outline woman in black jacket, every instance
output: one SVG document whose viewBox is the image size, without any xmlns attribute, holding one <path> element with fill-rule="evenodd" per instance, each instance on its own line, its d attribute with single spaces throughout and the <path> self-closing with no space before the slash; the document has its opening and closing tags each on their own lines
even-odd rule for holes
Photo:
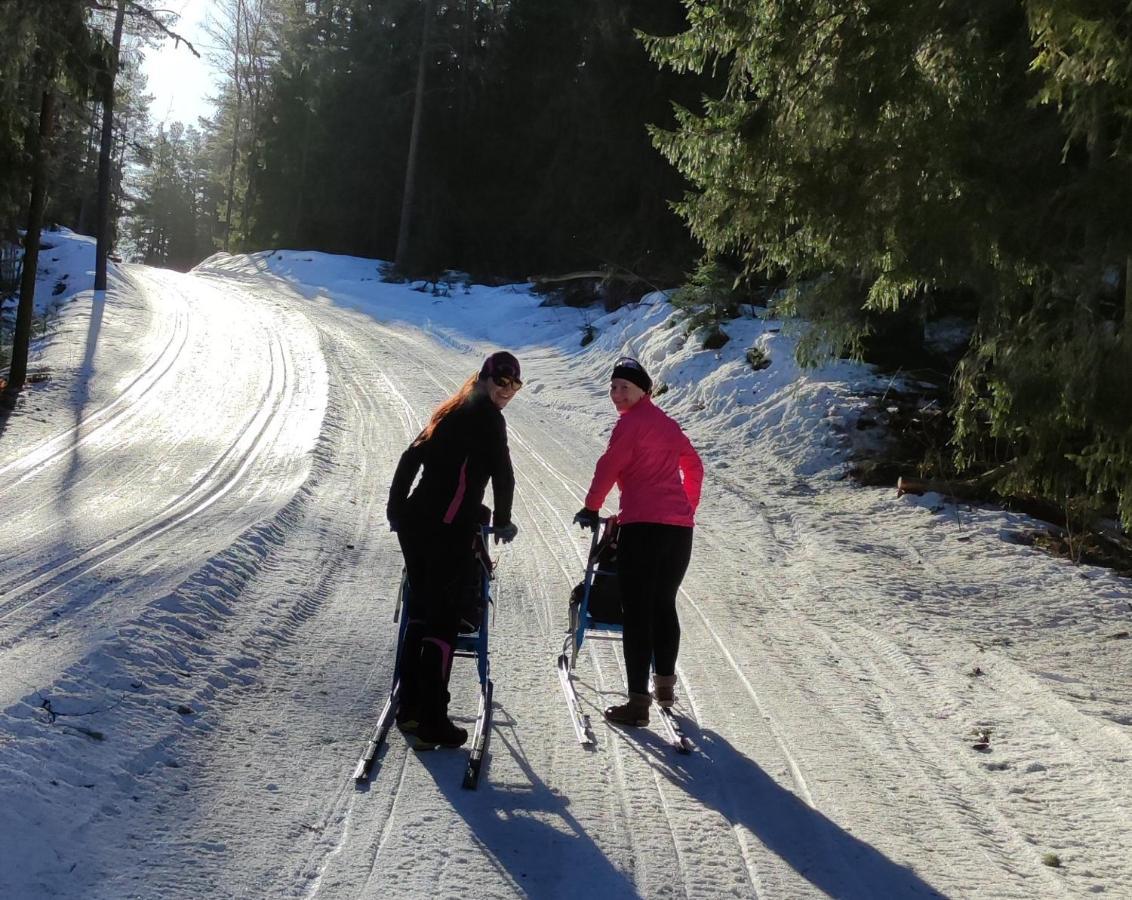
<svg viewBox="0 0 1132 900">
<path fill-rule="evenodd" d="M 479 373 L 470 377 L 458 392 L 438 407 L 423 430 L 404 452 L 393 476 L 386 515 L 401 544 L 409 580 L 408 622 L 400 659 L 400 687 L 397 723 L 416 749 L 462 746 L 468 733 L 448 719 L 448 683 L 461 614 L 458 601 L 463 577 L 473 566 L 473 537 L 480 522 L 487 482 L 492 481 L 494 500 L 494 531 L 497 541 L 510 542 L 517 535 L 517 526 L 511 521 L 514 481 L 502 411 L 522 385 L 518 359 L 504 350 L 487 357 Z M 409 493 L 419 470 L 422 477 Z"/>
</svg>

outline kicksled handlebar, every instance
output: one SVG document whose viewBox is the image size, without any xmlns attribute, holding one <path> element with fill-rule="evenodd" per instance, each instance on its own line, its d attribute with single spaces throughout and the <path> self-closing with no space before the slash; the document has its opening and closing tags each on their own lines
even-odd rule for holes
<svg viewBox="0 0 1132 900">
<path fill-rule="evenodd" d="M 575 522 L 578 526 L 584 530 L 589 530 L 596 536 L 604 526 L 611 523 L 616 524 L 618 517 L 615 515 L 604 517 L 599 517 L 590 522 Z"/>
</svg>

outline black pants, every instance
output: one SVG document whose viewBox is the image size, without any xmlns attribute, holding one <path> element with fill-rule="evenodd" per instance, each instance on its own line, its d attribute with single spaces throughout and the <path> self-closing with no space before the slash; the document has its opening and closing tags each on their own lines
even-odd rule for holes
<svg viewBox="0 0 1132 900">
<path fill-rule="evenodd" d="M 441 525 L 433 528 L 403 528 L 398 533 L 409 579 L 408 608 L 402 612 L 408 619 L 400 660 L 400 685 L 399 720 L 403 717 L 432 722 L 447 718 L 448 685 L 461 616 L 459 601 L 461 577 L 474 564 L 472 534 L 469 529 Z"/>
<path fill-rule="evenodd" d="M 679 650 L 680 628 L 676 608 L 676 597 L 690 560 L 694 530 L 690 527 L 647 523 L 632 523 L 621 526 L 618 551 L 618 574 L 623 606 L 623 646 L 629 692 L 647 694 L 650 664 L 654 662 L 657 675 L 673 675 Z"/>
</svg>

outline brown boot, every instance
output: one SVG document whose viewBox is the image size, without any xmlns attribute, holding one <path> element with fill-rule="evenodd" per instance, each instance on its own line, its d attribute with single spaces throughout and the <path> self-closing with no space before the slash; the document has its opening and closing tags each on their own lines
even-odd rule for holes
<svg viewBox="0 0 1132 900">
<path fill-rule="evenodd" d="M 674 690 L 677 682 L 677 678 L 675 674 L 666 676 L 662 675 L 654 675 L 653 682 L 653 695 L 658 705 L 667 708 L 671 708 L 675 702 L 675 694 Z"/>
<path fill-rule="evenodd" d="M 606 708 L 604 712 L 605 718 L 613 724 L 631 726 L 646 726 L 649 722 L 649 710 L 652 700 L 652 695 L 629 692 L 627 703 Z"/>
</svg>

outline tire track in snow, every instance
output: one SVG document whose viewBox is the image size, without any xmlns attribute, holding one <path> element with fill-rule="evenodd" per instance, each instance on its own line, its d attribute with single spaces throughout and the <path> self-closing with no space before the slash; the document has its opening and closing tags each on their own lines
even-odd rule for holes
<svg viewBox="0 0 1132 900">
<path fill-rule="evenodd" d="M 797 683 L 813 683 L 815 695 L 832 715 L 823 726 L 827 738 L 842 746 L 846 771 L 858 770 L 865 776 L 903 794 L 909 773 L 923 772 L 922 788 L 901 804 L 893 794 L 882 806 L 850 813 L 849 820 L 880 826 L 879 834 L 892 831 L 893 820 L 878 821 L 875 810 L 889 810 L 897 822 L 926 804 L 937 803 L 938 819 L 918 824 L 906 822 L 900 829 L 918 834 L 922 844 L 934 850 L 927 836 L 946 822 L 952 822 L 934 843 L 943 853 L 975 844 L 996 861 L 1003 879 L 996 889 L 1004 896 L 1027 896 L 1033 886 L 1020 886 L 1037 877 L 1055 894 L 1065 891 L 1063 876 L 1040 864 L 1031 842 L 987 795 L 981 771 L 966 771 L 960 761 L 966 753 L 957 734 L 941 744 L 933 713 L 949 716 L 962 707 L 955 694 L 941 689 L 938 671 L 924 666 L 875 634 L 838 614 L 841 606 L 829 602 L 839 595 L 824 585 L 817 571 L 824 556 L 815 551 L 797 563 L 803 578 L 815 583 L 811 591 L 792 580 L 793 564 L 786 563 L 786 577 L 776 579 L 774 604 L 794 623 L 788 632 L 775 624 L 775 616 L 765 616 L 764 629 L 774 637 L 768 642 Z M 820 664 L 820 657 L 798 643 L 799 653 L 782 652 L 797 640 L 794 634 L 809 635 L 814 647 L 823 647 L 837 667 L 849 667 L 855 679 L 836 678 L 837 668 Z M 829 625 L 814 621 L 790 600 L 797 593 L 799 598 L 815 597 L 808 606 L 822 612 Z M 844 693 L 846 684 L 876 685 L 880 699 Z M 798 553 L 798 544 L 779 540 L 778 545 L 790 557 Z M 833 637 L 835 624 L 838 633 L 850 629 L 856 639 Z M 797 539 L 804 544 L 796 522 L 792 524 Z M 843 805 L 834 798 L 833 809 Z M 1021 869 L 1018 860 L 1028 861 Z M 917 710 L 931 711 L 917 716 Z"/>
<path fill-rule="evenodd" d="M 0 486 L 0 498 L 25 481 L 38 475 L 54 463 L 71 454 L 81 445 L 102 434 L 105 430 L 118 427 L 134 415 L 134 406 L 159 384 L 182 357 L 189 335 L 187 304 L 180 292 L 173 292 L 180 300 L 163 346 L 125 388 L 115 398 L 98 409 L 86 415 L 73 426 L 49 439 L 30 452 L 0 466 L 0 480 L 10 472 L 20 472 L 19 476 L 3 482 Z"/>
<path fill-rule="evenodd" d="M 52 560 L 29 572 L 21 573 L 0 586 L 0 593 L 7 598 L 0 608 L 0 623 L 20 612 L 43 603 L 61 589 L 100 566 L 187 522 L 202 513 L 234 489 L 265 450 L 287 411 L 284 399 L 293 388 L 293 374 L 280 340 L 276 338 L 271 345 L 271 375 L 267 386 L 259 398 L 255 415 L 204 474 L 188 490 L 145 521 L 137 523 L 110 536 L 89 549 Z M 0 640 L 0 649 L 11 645 L 24 631 Z M 71 609 L 85 600 L 80 597 L 65 604 L 63 608 Z"/>
<path fill-rule="evenodd" d="M 989 860 L 1015 884 L 1024 885 L 1015 896 L 1021 898 L 1032 895 L 1034 886 L 1025 882 L 1035 880 L 1042 882 L 1042 896 L 1069 895 L 1063 880 L 1047 866 L 1043 866 L 1037 848 L 1023 837 L 1006 815 L 978 787 L 979 768 L 973 760 L 967 764 L 957 751 L 962 745 L 956 735 L 949 742 L 940 738 L 939 724 L 950 720 L 948 705 L 955 705 L 952 696 L 942 688 L 938 676 L 887 639 L 852 622 L 847 627 L 858 641 L 873 648 L 873 654 L 851 660 L 880 694 L 871 710 L 876 718 L 875 729 L 863 728 L 859 735 L 860 746 L 869 748 L 880 770 L 893 768 L 885 765 L 885 753 L 895 742 L 905 748 L 899 773 L 893 771 L 887 782 L 916 773 L 924 790 L 916 792 L 922 801 L 937 798 L 930 808 L 956 832 L 966 834 L 984 858 Z M 946 719 L 932 721 L 932 714 L 922 710 L 941 710 Z M 928 820 L 914 823 L 920 832 L 932 826 Z M 907 702 L 910 694 L 916 702 Z M 914 770 L 907 764 L 914 760 Z"/>
<path fill-rule="evenodd" d="M 877 735 L 892 734 L 906 749 L 906 765 L 887 780 L 894 785 L 910 771 L 921 771 L 925 787 L 921 795 L 934 796 L 942 811 L 953 810 L 953 828 L 995 860 L 1006 881 L 996 889 L 1021 898 L 1034 889 L 1027 882 L 1039 879 L 1053 895 L 1071 890 L 1063 876 L 1042 863 L 1037 846 L 1089 848 L 1090 863 L 1074 866 L 1098 888 L 1124 880 L 1128 866 L 1112 864 L 1122 853 L 1100 852 L 1095 836 L 1074 834 L 1074 825 L 1082 790 L 1090 795 L 1089 829 L 1099 817 L 1111 822 L 1108 834 L 1132 836 L 1132 804 L 1119 768 L 1126 765 L 1130 742 L 1126 737 L 1114 745 L 1107 737 L 1108 731 L 1064 701 L 1050 699 L 1043 685 L 994 653 L 978 656 L 986 670 L 983 678 L 960 672 L 963 661 L 977 655 L 962 642 L 950 651 L 944 634 L 931 631 L 931 646 L 917 639 L 922 628 L 900 631 L 901 643 L 855 621 L 852 612 L 838 615 L 839 627 L 854 634 L 852 653 L 828 629 L 808 620 L 807 627 L 839 658 L 857 666 L 859 680 L 876 686 L 880 697 L 869 705 L 872 726 L 857 721 L 860 745 L 870 747 L 876 770 L 888 769 L 893 749 Z M 801 534 L 794 552 L 803 578 L 814 586 L 801 595 L 821 598 L 813 608 L 836 614 L 845 604 L 840 594 L 848 585 L 827 586 L 812 563 L 823 551 Z M 1077 789 L 1070 794 L 1050 790 L 1042 803 L 1050 808 L 1035 831 L 1032 795 L 1053 777 L 1065 777 L 1068 770 Z M 963 735 L 980 723 L 1002 733 L 991 739 L 995 757 L 973 757 Z M 887 571 L 901 565 L 899 558 L 879 554 L 872 572 L 900 584 L 904 576 Z M 950 591 L 952 586 L 941 572 L 932 568 L 937 590 Z M 1031 757 L 1038 746 L 1051 756 L 1036 764 Z M 938 844 L 956 843 L 956 838 L 944 835 Z M 1105 760 L 1119 761 L 1111 775 Z M 1048 769 L 1059 776 L 1034 775 Z M 1052 811 L 1062 804 L 1068 804 L 1060 815 Z"/>
<path fill-rule="evenodd" d="M 643 857 L 634 837 L 636 821 L 630 813 L 628 805 L 629 790 L 620 752 L 614 751 L 613 758 L 614 783 L 601 782 L 616 788 L 618 819 L 616 826 L 618 833 L 624 836 L 625 849 L 632 863 L 631 874 L 634 884 L 642 884 L 643 873 L 649 870 L 649 860 Z M 566 539 L 564 530 L 558 530 L 559 539 L 556 547 L 543 527 L 537 504 L 530 501 L 528 494 L 525 490 L 521 495 L 522 505 L 528 513 L 527 519 L 547 552 L 568 582 L 573 578 L 561 559 L 562 544 L 567 544 L 578 560 L 579 570 L 584 568 L 586 553 L 579 549 L 577 543 Z M 556 635 L 553 629 L 548 604 L 552 601 L 543 590 L 545 621 L 538 608 L 529 607 L 532 617 L 539 623 L 547 650 L 546 664 L 549 672 L 562 648 L 563 632 Z M 576 742 L 572 729 L 565 728 L 565 716 L 559 715 L 560 725 L 559 736 L 570 743 L 569 749 L 578 755 L 578 761 L 592 764 L 593 760 Z M 555 505 L 542 493 L 522 466 L 516 472 L 537 499 L 545 508 L 555 511 Z M 545 572 L 527 566 L 532 581 L 541 585 L 545 582 Z M 557 705 L 563 703 L 559 695 L 556 681 L 551 687 Z M 600 719 L 600 711 L 595 709 L 595 713 Z"/>
<path fill-rule="evenodd" d="M 335 416 L 343 421 L 342 429 L 352 426 L 357 434 L 366 434 L 367 424 L 386 420 L 378 413 L 400 411 L 399 419 L 406 435 L 419 430 L 411 409 L 405 398 L 382 371 L 377 372 L 378 379 L 394 402 L 387 404 L 379 403 L 364 375 L 343 361 L 345 346 L 353 359 L 365 360 L 367 356 L 353 342 L 348 332 L 336 321 L 319 318 L 316 323 L 326 347 L 323 354 L 333 365 L 332 374 L 340 389 L 331 393 L 349 405 L 350 414 Z M 296 878 L 307 881 L 303 896 L 311 899 L 319 894 L 326 873 L 348 846 L 353 833 L 352 824 L 356 815 L 355 807 L 366 794 L 359 794 L 353 782 L 343 778 L 321 818 L 321 823 L 315 830 L 315 839 Z M 400 753 L 396 779 L 399 789 L 393 793 L 371 863 L 375 862 L 394 827 L 398 793 L 406 780 L 409 755 L 407 751 Z M 382 658 L 376 654 L 365 679 L 355 690 L 360 702 L 370 695 L 375 677 L 383 667 Z M 358 513 L 358 523 L 371 522 L 376 498 L 370 497 L 365 508 Z M 381 771 L 388 772 L 393 748 L 386 744 Z M 368 481 L 363 470 L 354 477 L 363 484 Z M 362 455 L 357 465 L 365 467 L 367 457 Z M 333 831 L 336 836 L 328 842 L 327 835 Z"/>
<path fill-rule="evenodd" d="M 828 703 L 838 704 L 836 699 L 844 693 L 844 679 L 837 676 L 837 661 L 847 659 L 856 662 L 864 645 L 854 644 L 852 651 L 832 637 L 830 629 L 811 620 L 790 601 L 794 589 L 788 579 L 776 578 L 773 588 L 753 580 L 747 587 L 765 599 L 758 626 L 765 660 L 775 668 L 779 680 L 793 691 L 805 689 L 812 703 L 828 708 Z M 861 724 L 861 706 L 845 706 L 842 716 L 815 724 L 794 715 L 790 733 L 805 747 L 807 730 L 819 728 L 822 741 L 844 748 L 841 752 L 852 758 L 859 747 L 870 747 L 872 755 L 870 764 L 857 764 L 867 781 L 875 771 L 892 770 L 891 782 L 900 783 L 903 755 L 893 753 L 892 744 L 879 738 L 882 721 L 866 727 Z M 854 884 L 861 895 L 867 896 L 871 889 L 859 878 L 858 867 L 847 854 L 853 843 L 841 840 L 831 843 L 828 832 L 820 835 L 829 857 L 839 858 L 838 868 L 847 885 Z M 783 538 L 764 512 L 757 519 L 766 526 L 774 553 L 773 558 L 764 546 L 765 560 L 752 563 L 755 568 L 777 569 L 783 565 L 779 558 L 795 552 L 797 544 Z M 818 766 L 815 772 L 824 788 L 821 793 L 806 784 L 802 797 L 813 810 L 829 809 L 834 814 L 839 807 L 837 794 L 828 795 L 828 778 Z M 720 480 L 724 487 L 746 504 L 765 510 L 765 503 L 721 474 Z M 761 713 L 772 729 L 780 728 L 776 716 L 762 704 Z M 817 559 L 803 567 L 806 574 L 816 580 Z M 913 766 L 917 764 L 922 748 L 907 751 Z M 833 668 L 812 648 L 825 647 Z M 802 760 L 796 760 L 795 781 L 805 765 Z M 787 519 L 796 538 L 797 525 L 792 518 Z M 703 617 L 699 605 L 689 597 L 689 603 Z M 911 797 L 907 808 L 916 809 L 916 801 Z M 777 617 L 771 613 L 776 606 L 781 611 Z M 785 614 L 785 624 L 777 621 Z"/>
<path fill-rule="evenodd" d="M 339 460 L 345 456 L 340 431 L 332 421 L 325 426 L 315 448 L 313 473 L 292 503 L 277 517 L 278 529 L 273 527 L 269 550 L 257 565 L 250 566 L 237 588 L 243 615 L 224 631 L 237 631 L 252 626 L 240 655 L 257 660 L 255 679 L 245 678 L 228 691 L 227 679 L 218 685 L 216 673 L 209 678 L 203 694 L 192 694 L 193 701 L 214 713 L 218 706 L 250 708 L 266 693 L 268 705 L 274 691 L 285 691 L 294 666 L 268 666 L 283 649 L 292 647 L 306 625 L 314 626 L 318 615 L 335 593 L 349 556 L 343 548 L 358 542 L 358 535 L 369 526 L 370 505 L 362 505 L 352 522 L 353 533 L 342 541 L 319 541 L 312 561 L 308 541 L 326 533 L 319 514 L 329 495 L 343 492 L 343 467 Z M 302 825 L 303 840 L 312 833 L 314 844 L 307 851 L 308 865 L 299 867 L 294 880 L 310 882 L 312 870 L 320 874 L 349 835 L 348 810 L 340 787 L 319 817 L 317 826 Z M 259 768 L 281 770 L 280 760 L 292 751 L 286 746 L 270 742 L 256 754 Z M 309 583 L 301 590 L 286 590 L 278 595 L 272 588 L 284 579 L 288 585 L 297 582 L 284 576 L 301 565 L 314 573 L 304 574 Z M 228 586 L 231 578 L 217 577 L 215 586 Z M 228 751 L 242 739 L 238 736 L 228 738 Z M 328 417 L 340 419 L 331 400 Z M 248 723 L 265 721 L 247 711 Z M 368 395 L 350 391 L 349 401 Z M 189 598 L 195 594 L 192 584 L 183 592 Z M 270 667 L 278 670 L 270 677 L 263 675 Z M 222 790 L 217 805 L 230 795 Z M 344 829 L 329 845 L 337 827 Z M 277 878 L 272 879 L 272 890 L 278 890 Z M 325 860 L 320 868 L 312 861 Z M 248 606 L 257 611 L 249 616 Z M 261 622 L 266 611 L 268 623 Z"/>
<path fill-rule="evenodd" d="M 47 667 L 54 651 L 44 652 L 47 638 L 54 638 L 65 631 L 69 644 L 60 660 L 75 659 L 70 671 L 107 659 L 112 669 L 124 665 L 132 667 L 128 643 L 122 651 L 116 638 L 88 653 L 73 637 L 93 625 L 105 630 L 107 622 L 123 636 L 149 621 L 167 621 L 161 628 L 198 640 L 232 613 L 226 598 L 229 585 L 239 590 L 257 570 L 270 565 L 270 550 L 280 541 L 279 528 L 286 530 L 301 508 L 303 491 L 280 510 L 275 501 L 296 486 L 293 479 L 304 474 L 290 463 L 302 462 L 297 456 L 272 455 L 264 465 L 257 465 L 262 452 L 282 434 L 287 450 L 303 432 L 283 405 L 311 397 L 318 400 L 318 371 L 292 371 L 290 352 L 309 363 L 301 341 L 288 336 L 287 353 L 278 337 L 269 345 L 270 376 L 278 399 L 257 415 L 263 427 L 244 431 L 241 457 L 240 438 L 227 449 L 228 472 L 219 472 L 214 465 L 212 484 L 197 483 L 196 494 L 180 497 L 181 507 L 166 508 L 166 515 L 116 535 L 117 540 L 95 546 L 90 556 L 78 558 L 73 567 L 60 573 L 41 595 L 24 598 L 19 609 L 4 608 L 2 618 L 8 619 L 5 648 L 11 647 L 10 655 L 0 656 L 5 668 L 21 676 L 8 682 L 10 693 L 57 676 Z M 162 563 L 160 558 L 152 555 L 130 563 L 129 577 L 102 577 L 99 592 L 80 582 L 81 592 L 74 601 L 66 600 L 36 622 L 33 615 L 66 586 L 85 576 L 95 581 L 94 570 L 178 527 L 185 528 L 187 545 L 194 539 L 193 529 L 203 513 L 239 486 L 243 495 L 239 510 L 274 509 L 280 511 L 263 525 L 250 525 L 229 547 L 206 559 L 195 573 L 162 600 L 139 607 L 149 589 L 149 569 Z M 248 684 L 244 655 L 238 654 L 216 674 L 216 691 L 197 698 L 209 702 L 222 696 L 218 688 L 233 683 Z M 55 632 L 37 641 L 16 641 L 48 621 Z M 194 589 L 205 592 L 200 605 L 194 600 L 180 612 L 175 612 Z M 259 468 L 259 481 L 245 488 L 243 480 Z M 88 610 L 89 614 L 57 618 L 59 611 Z M 299 620 L 311 613 L 304 600 L 296 609 Z M 78 657 L 71 653 L 72 645 L 86 656 Z M 291 329 L 271 329 L 286 337 Z M 203 631 L 193 623 L 202 615 Z M 162 603 L 168 606 L 166 614 L 157 609 Z M 22 622 L 24 626 L 18 634 L 12 630 Z M 260 651 L 271 646 L 270 637 Z"/>
</svg>

